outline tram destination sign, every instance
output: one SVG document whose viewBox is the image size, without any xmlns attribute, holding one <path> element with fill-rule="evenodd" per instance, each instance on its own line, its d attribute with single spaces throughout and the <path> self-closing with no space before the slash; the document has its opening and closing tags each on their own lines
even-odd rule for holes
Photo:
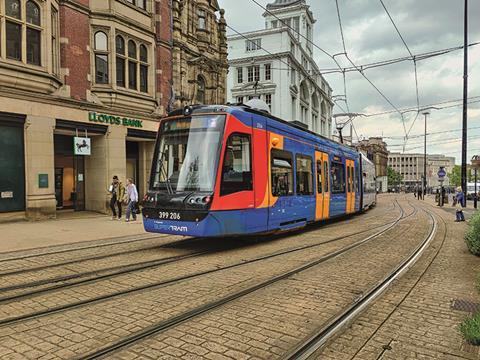
<svg viewBox="0 0 480 360">
<path fill-rule="evenodd" d="M 89 112 L 89 121 L 92 122 L 114 125 L 124 126 L 128 127 L 143 128 L 143 120 L 132 119 L 130 118 L 111 115 L 98 113 L 94 112 Z"/>
</svg>

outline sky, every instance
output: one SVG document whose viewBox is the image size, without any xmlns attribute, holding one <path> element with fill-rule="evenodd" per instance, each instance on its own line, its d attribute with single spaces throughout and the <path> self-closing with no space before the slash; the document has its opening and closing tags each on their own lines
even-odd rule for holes
<svg viewBox="0 0 480 360">
<path fill-rule="evenodd" d="M 388 99 L 394 107 L 387 102 L 359 72 L 346 72 L 347 97 L 350 113 L 375 114 L 388 111 L 394 111 L 390 114 L 355 118 L 354 126 L 359 138 L 383 136 L 390 152 L 403 151 L 404 127 L 399 113 L 395 109 L 417 108 L 417 102 L 413 60 L 365 70 L 365 75 Z M 418 86 L 420 107 L 425 107 L 431 104 L 444 103 L 438 107 L 460 104 L 459 106 L 436 110 L 431 108 L 427 120 L 427 152 L 455 157 L 457 165 L 461 163 L 461 144 L 462 110 L 461 101 L 443 103 L 448 101 L 463 99 L 463 48 L 445 55 L 417 61 Z M 463 0 L 382 0 L 413 55 L 459 46 L 463 46 L 463 21 L 464 15 Z M 349 58 L 358 66 L 410 55 L 403 43 L 379 0 L 338 0 L 346 48 Z M 343 52 L 343 48 L 335 0 L 307 0 L 316 19 L 313 43 L 331 55 Z M 480 44 L 469 48 L 469 92 L 470 101 L 468 115 L 468 160 L 480 152 Z M 263 9 L 251 0 L 219 0 L 220 7 L 224 8 L 228 25 L 241 33 L 265 28 Z M 424 115 L 419 115 L 415 123 L 416 111 L 404 113 L 406 130 L 412 128 L 404 151 L 410 153 L 423 153 Z M 469 43 L 480 42 L 480 2 L 469 0 Z M 345 94 L 342 73 L 324 74 L 333 90 L 333 95 Z M 332 59 L 315 47 L 313 56 L 321 70 L 336 68 Z M 336 57 L 342 68 L 351 65 L 345 57 L 341 55 Z M 263 6 L 275 0 L 255 0 Z M 333 114 L 345 112 L 336 105 Z M 339 103 L 340 107 L 346 108 L 344 101 Z"/>
</svg>

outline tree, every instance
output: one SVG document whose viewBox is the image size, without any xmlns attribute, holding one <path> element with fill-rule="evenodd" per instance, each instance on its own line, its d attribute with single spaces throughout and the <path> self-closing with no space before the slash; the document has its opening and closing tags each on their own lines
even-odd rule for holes
<svg viewBox="0 0 480 360">
<path fill-rule="evenodd" d="M 452 171 L 448 176 L 450 180 L 450 184 L 453 186 L 457 186 L 455 187 L 461 186 L 461 166 L 459 165 L 455 165 L 452 170 Z M 471 168 L 467 168 L 467 181 L 469 182 L 473 182 L 474 180 L 474 173 Z"/>
<path fill-rule="evenodd" d="M 396 171 L 392 168 L 391 167 L 387 167 L 387 171 L 388 183 L 390 186 L 399 186 L 401 183 L 403 179 L 403 177 L 400 173 Z"/>
</svg>

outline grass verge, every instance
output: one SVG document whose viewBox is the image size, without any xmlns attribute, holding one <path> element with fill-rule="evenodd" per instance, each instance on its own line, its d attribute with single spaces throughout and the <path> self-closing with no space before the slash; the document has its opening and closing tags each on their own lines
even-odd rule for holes
<svg viewBox="0 0 480 360">
<path fill-rule="evenodd" d="M 469 227 L 466 233 L 465 237 L 465 241 L 468 248 L 471 253 L 475 255 L 480 256 L 480 212 L 477 212 L 471 219 L 469 223 Z"/>
</svg>

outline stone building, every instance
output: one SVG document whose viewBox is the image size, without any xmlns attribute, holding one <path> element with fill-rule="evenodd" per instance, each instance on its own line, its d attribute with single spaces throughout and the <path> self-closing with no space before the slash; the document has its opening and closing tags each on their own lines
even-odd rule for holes
<svg viewBox="0 0 480 360">
<path fill-rule="evenodd" d="M 228 37 L 230 69 L 227 82 L 228 94 L 228 101 L 234 103 L 242 103 L 254 98 L 259 98 L 268 104 L 272 114 L 283 119 L 300 121 L 311 130 L 329 138 L 332 134 L 332 114 L 333 108 L 332 89 L 322 75 L 314 59 L 313 38 L 315 18 L 305 0 L 276 0 L 267 5 L 267 10 L 263 15 L 265 19 L 265 28 L 240 35 L 236 34 Z"/>
<path fill-rule="evenodd" d="M 171 47 L 171 9 L 168 1 L 126 0 L 95 1 L 83 0 L 1 0 L 0 5 L 0 134 L 0 214 L 24 216 L 33 219 L 55 216 L 58 209 L 106 211 L 109 197 L 107 189 L 113 175 L 118 175 L 124 182 L 126 177 L 135 178 L 141 194 L 146 190 L 158 123 L 170 102 L 172 76 Z"/>
<path fill-rule="evenodd" d="M 364 152 L 371 161 L 375 164 L 376 174 L 377 190 L 380 192 L 388 192 L 388 177 L 387 173 L 388 159 L 388 154 L 387 145 L 382 138 L 378 137 L 373 137 L 361 141 L 355 145 L 357 149 Z"/>
<path fill-rule="evenodd" d="M 219 7 L 217 0 L 173 0 L 173 77 L 174 107 L 178 108 L 188 104 L 224 104 L 226 100 L 225 88 L 228 68 L 227 57 L 226 30 L 226 22 L 224 16 L 224 10 Z"/>
<path fill-rule="evenodd" d="M 403 177 L 403 183 L 407 189 L 412 189 L 417 186 L 421 186 L 424 173 L 424 167 L 425 159 L 424 154 L 394 153 L 390 153 L 388 159 L 388 166 L 392 167 L 392 169 L 400 173 Z M 426 186 L 429 188 L 433 188 L 439 185 L 437 173 L 440 167 L 444 167 L 448 175 L 452 170 L 455 164 L 455 158 L 443 155 L 427 154 L 426 175 Z M 447 175 L 444 181 L 445 186 L 450 186 L 450 180 Z"/>
</svg>

